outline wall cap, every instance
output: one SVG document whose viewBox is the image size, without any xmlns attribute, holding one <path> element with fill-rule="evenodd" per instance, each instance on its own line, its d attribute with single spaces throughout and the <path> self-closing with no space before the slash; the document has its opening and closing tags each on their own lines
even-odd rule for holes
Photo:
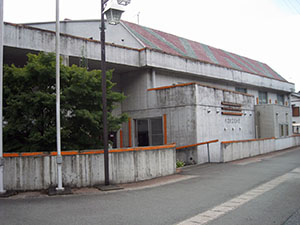
<svg viewBox="0 0 300 225">
<path fill-rule="evenodd" d="M 110 148 L 109 153 L 118 153 L 136 151 L 158 150 L 165 149 L 175 149 L 177 144 L 173 143 L 172 144 L 156 146 L 139 147 L 125 148 L 115 149 L 111 149 Z M 57 156 L 57 152 L 22 152 L 20 153 L 3 153 L 3 157 L 25 157 L 32 156 L 30 157 L 45 156 Z M 104 150 L 75 150 L 71 151 L 62 151 L 61 154 L 63 156 L 82 155 L 102 154 L 104 154 Z"/>
</svg>

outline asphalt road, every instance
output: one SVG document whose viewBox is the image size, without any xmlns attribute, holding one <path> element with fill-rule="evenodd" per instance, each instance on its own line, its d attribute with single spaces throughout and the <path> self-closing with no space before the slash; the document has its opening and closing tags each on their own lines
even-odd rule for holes
<svg viewBox="0 0 300 225">
<path fill-rule="evenodd" d="M 136 190 L 125 190 L 111 193 L 107 192 L 67 196 L 47 197 L 43 196 L 20 199 L 0 199 L 0 224 L 6 225 L 15 224 L 45 225 L 60 224 L 85 225 L 90 224 L 119 225 L 153 225 L 158 224 L 171 225 L 186 221 L 182 224 L 234 225 L 300 225 L 300 148 L 252 159 L 223 164 L 214 164 L 188 167 L 183 169 L 181 176 L 189 179 L 166 185 Z M 222 204 L 233 203 L 237 205 L 227 209 L 226 214 L 211 210 L 216 209 Z M 208 222 L 204 222 L 203 218 L 213 213 Z M 233 202 L 240 196 L 241 203 Z M 252 193 L 260 193 L 255 195 Z"/>
</svg>

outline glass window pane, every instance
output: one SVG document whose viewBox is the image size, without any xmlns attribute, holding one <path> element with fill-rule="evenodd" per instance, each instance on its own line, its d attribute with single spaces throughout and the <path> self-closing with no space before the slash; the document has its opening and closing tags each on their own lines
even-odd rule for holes
<svg viewBox="0 0 300 225">
<path fill-rule="evenodd" d="M 284 127 L 281 123 L 280 128 L 280 137 L 284 136 Z"/>
<path fill-rule="evenodd" d="M 259 104 L 267 104 L 267 92 L 259 92 Z"/>
<path fill-rule="evenodd" d="M 151 121 L 152 134 L 161 134 L 163 133 L 162 124 L 162 118 L 152 118 Z"/>
<path fill-rule="evenodd" d="M 158 145 L 163 145 L 163 135 L 152 135 L 152 144 L 153 146 Z"/>
<path fill-rule="evenodd" d="M 277 101 L 279 105 L 284 105 L 284 95 L 277 95 Z"/>
<path fill-rule="evenodd" d="M 148 120 L 146 119 L 144 120 L 137 120 L 138 139 L 138 146 L 149 146 L 149 141 L 148 124 Z"/>
<path fill-rule="evenodd" d="M 297 107 L 293 106 L 292 108 L 293 112 L 292 110 L 293 114 L 292 116 L 295 117 L 299 117 L 300 116 L 300 112 L 299 107 Z"/>
<path fill-rule="evenodd" d="M 247 93 L 247 89 L 245 88 L 236 87 L 235 89 L 237 92 L 246 93 Z"/>
<path fill-rule="evenodd" d="M 151 121 L 151 131 L 152 145 L 162 145 L 163 143 L 163 131 L 162 122 L 162 118 L 152 118 Z"/>
</svg>

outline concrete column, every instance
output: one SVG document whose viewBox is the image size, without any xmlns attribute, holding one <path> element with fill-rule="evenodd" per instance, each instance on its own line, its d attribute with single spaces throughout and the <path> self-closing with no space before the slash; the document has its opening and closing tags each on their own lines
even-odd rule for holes
<svg viewBox="0 0 300 225">
<path fill-rule="evenodd" d="M 61 55 L 62 59 L 62 64 L 66 66 L 69 66 L 69 56 L 65 55 Z"/>
<path fill-rule="evenodd" d="M 151 76 L 152 88 L 155 88 L 156 86 L 156 72 L 154 68 L 153 68 L 151 72 Z"/>
</svg>

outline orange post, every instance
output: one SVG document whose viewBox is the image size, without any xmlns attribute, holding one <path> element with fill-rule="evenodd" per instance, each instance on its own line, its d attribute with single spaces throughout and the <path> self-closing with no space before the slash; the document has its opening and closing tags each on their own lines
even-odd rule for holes
<svg viewBox="0 0 300 225">
<path fill-rule="evenodd" d="M 128 131 L 129 145 L 128 147 L 132 147 L 132 129 L 131 118 L 129 118 L 128 125 Z"/>
<path fill-rule="evenodd" d="M 120 148 L 123 148 L 123 133 L 121 128 L 120 133 Z"/>
</svg>

